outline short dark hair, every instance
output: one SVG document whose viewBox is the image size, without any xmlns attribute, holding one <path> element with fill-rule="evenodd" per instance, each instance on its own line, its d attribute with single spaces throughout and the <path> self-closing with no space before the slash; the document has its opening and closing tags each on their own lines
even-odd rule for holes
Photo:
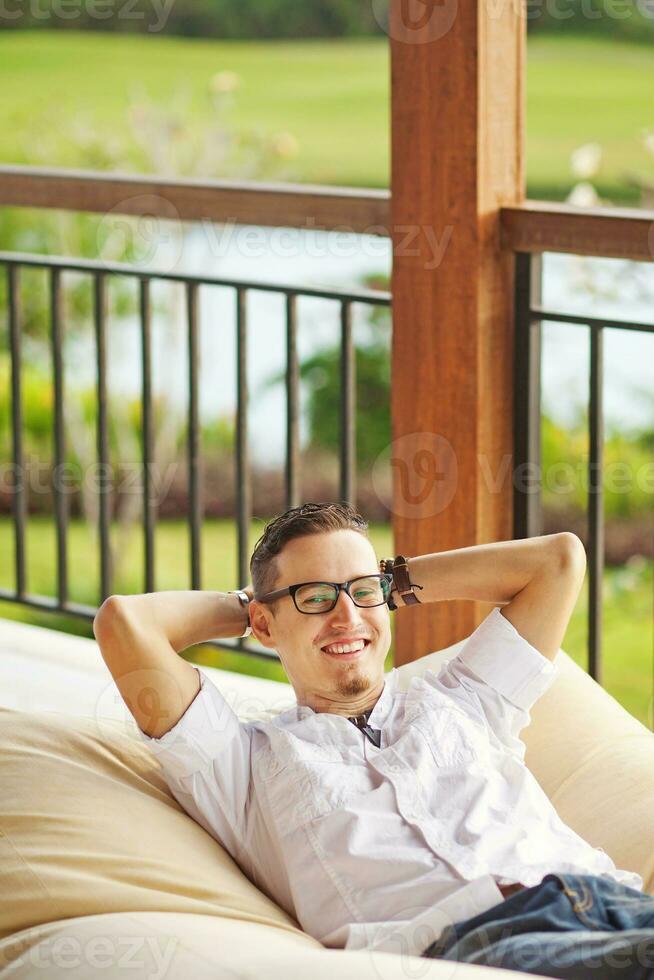
<svg viewBox="0 0 654 980">
<path fill-rule="evenodd" d="M 254 596 L 263 595 L 275 589 L 279 573 L 277 557 L 287 542 L 301 536 L 345 529 L 350 529 L 359 532 L 369 540 L 367 520 L 349 504 L 344 502 L 307 502 L 297 507 L 291 508 L 268 523 L 262 535 L 257 542 L 250 560 L 251 579 Z M 274 616 L 277 610 L 278 600 L 274 600 L 268 604 Z"/>
</svg>

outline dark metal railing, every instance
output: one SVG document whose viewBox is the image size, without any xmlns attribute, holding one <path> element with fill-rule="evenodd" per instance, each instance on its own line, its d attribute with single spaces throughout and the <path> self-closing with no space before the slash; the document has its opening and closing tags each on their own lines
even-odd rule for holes
<svg viewBox="0 0 654 980">
<path fill-rule="evenodd" d="M 299 505 L 299 374 L 297 344 L 297 297 L 311 297 L 333 300 L 341 306 L 341 446 L 339 487 L 340 499 L 355 503 L 355 354 L 352 327 L 352 304 L 389 307 L 391 298 L 388 292 L 363 289 L 338 290 L 180 274 L 105 262 L 0 252 L 0 265 L 6 267 L 11 374 L 13 467 L 13 522 L 15 542 L 15 589 L 0 589 L 0 599 L 92 620 L 98 608 L 70 601 L 68 588 L 67 501 L 58 479 L 53 479 L 53 507 L 56 529 L 56 598 L 26 593 L 25 539 L 27 508 L 24 476 L 21 376 L 21 313 L 19 301 L 20 273 L 25 266 L 50 270 L 50 334 L 54 388 L 53 436 L 55 474 L 60 473 L 65 460 L 63 363 L 62 358 L 62 273 L 85 272 L 93 278 L 93 315 L 96 357 L 97 426 L 96 441 L 100 477 L 98 522 L 101 602 L 112 593 L 113 575 L 110 542 L 109 454 L 106 340 L 108 279 L 117 275 L 140 282 L 139 311 L 141 341 L 144 586 L 148 593 L 156 589 L 154 536 L 157 518 L 156 501 L 152 494 L 153 438 L 151 336 L 152 326 L 151 283 L 157 279 L 181 283 L 185 286 L 189 397 L 187 454 L 189 490 L 188 519 L 190 538 L 190 589 L 201 589 L 201 527 L 203 516 L 200 485 L 199 352 L 198 335 L 200 288 L 206 285 L 232 288 L 236 295 L 237 355 L 236 359 L 237 419 L 235 446 L 237 493 L 237 578 L 240 586 L 249 580 L 248 532 L 251 520 L 252 489 L 248 451 L 247 410 L 248 406 L 247 363 L 247 298 L 250 290 L 284 295 L 286 299 L 287 407 L 285 486 L 287 508 Z M 271 652 L 247 640 L 212 640 L 214 646 L 266 658 L 275 657 Z"/>
<path fill-rule="evenodd" d="M 604 410 L 603 406 L 604 332 L 608 328 L 654 333 L 654 324 L 567 313 L 542 307 L 542 255 L 537 252 L 516 252 L 515 263 L 514 432 L 514 536 L 518 538 L 542 534 L 542 468 L 540 434 L 541 406 L 540 378 L 543 322 L 550 321 L 585 327 L 590 331 L 589 436 L 588 481 L 588 539 L 586 544 L 589 594 L 588 609 L 588 673 L 602 684 L 602 588 L 605 563 L 603 477 Z"/>
</svg>

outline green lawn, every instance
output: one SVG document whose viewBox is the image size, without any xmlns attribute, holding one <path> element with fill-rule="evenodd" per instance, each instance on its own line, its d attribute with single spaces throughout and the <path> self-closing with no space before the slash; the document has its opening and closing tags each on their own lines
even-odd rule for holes
<svg viewBox="0 0 654 980">
<path fill-rule="evenodd" d="M 604 584 L 604 649 L 605 686 L 630 711 L 646 725 L 652 725 L 654 594 L 654 565 L 650 562 L 641 569 L 607 569 Z M 204 588 L 224 591 L 238 587 L 235 575 L 235 528 L 231 521 L 205 520 L 203 528 L 202 574 Z M 69 570 L 71 599 L 92 605 L 97 605 L 97 545 L 86 523 L 71 521 L 69 532 Z M 188 539 L 184 523 L 180 521 L 159 522 L 156 539 L 157 590 L 188 588 Z M 54 595 L 55 541 L 53 522 L 47 518 L 30 516 L 27 536 L 28 590 L 37 594 Z M 184 656 L 201 664 L 286 680 L 280 665 L 217 650 L 204 646 L 188 651 Z M 141 535 L 133 532 L 124 547 L 122 565 L 112 591 L 119 593 L 143 592 Z M 81 620 L 44 613 L 0 601 L 0 616 L 93 636 L 91 627 Z M 583 589 L 562 646 L 582 666 L 586 667 L 587 617 L 587 589 Z M 11 520 L 5 516 L 0 518 L 0 587 L 13 589 L 13 542 Z M 388 525 L 371 525 L 371 539 L 378 555 L 393 553 L 392 531 Z M 256 520 L 251 526 L 250 545 L 252 549 L 263 529 L 264 523 Z M 387 670 L 392 666 L 393 643 L 387 661 Z"/>
<path fill-rule="evenodd" d="M 241 79 L 232 118 L 238 127 L 293 133 L 299 143 L 294 179 L 344 185 L 389 186 L 388 99 L 388 47 L 385 39 L 278 42 L 238 42 L 92 33 L 0 31 L 0 84 L 4 93 L 12 93 L 0 103 L 0 162 L 36 163 L 35 141 L 44 139 L 56 146 L 48 160 L 50 165 L 75 166 L 75 150 L 56 135 L 77 112 L 95 121 L 100 133 L 121 132 L 128 93 L 141 85 L 150 96 L 165 102 L 182 86 L 191 94 L 191 110 L 199 124 L 207 117 L 209 80 L 219 71 L 235 71 Z M 527 157 L 528 194 L 561 199 L 571 187 L 569 153 L 584 142 L 599 141 L 605 148 L 604 164 L 597 184 L 602 192 L 618 201 L 634 199 L 623 178 L 626 172 L 639 171 L 654 180 L 654 160 L 640 145 L 641 130 L 654 126 L 654 63 L 649 46 L 592 38 L 558 36 L 530 39 L 528 52 Z"/>
</svg>

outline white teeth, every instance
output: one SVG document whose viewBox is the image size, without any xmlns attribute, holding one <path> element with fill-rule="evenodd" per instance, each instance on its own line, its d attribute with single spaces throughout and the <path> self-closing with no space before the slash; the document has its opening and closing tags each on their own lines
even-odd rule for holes
<svg viewBox="0 0 654 980">
<path fill-rule="evenodd" d="M 366 643 L 362 640 L 352 644 L 333 644 L 323 648 L 326 652 L 333 653 L 345 653 L 354 652 L 363 649 Z"/>
</svg>

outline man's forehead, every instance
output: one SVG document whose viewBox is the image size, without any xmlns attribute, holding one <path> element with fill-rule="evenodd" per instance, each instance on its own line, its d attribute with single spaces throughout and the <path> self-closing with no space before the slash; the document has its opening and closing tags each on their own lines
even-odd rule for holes
<svg viewBox="0 0 654 980">
<path fill-rule="evenodd" d="M 374 573 L 378 571 L 374 550 L 370 542 L 357 532 L 345 533 L 339 531 L 318 535 L 308 535 L 289 541 L 278 556 L 278 566 L 280 577 L 306 581 L 316 579 L 326 579 L 332 581 L 342 581 L 361 575 Z"/>
</svg>

